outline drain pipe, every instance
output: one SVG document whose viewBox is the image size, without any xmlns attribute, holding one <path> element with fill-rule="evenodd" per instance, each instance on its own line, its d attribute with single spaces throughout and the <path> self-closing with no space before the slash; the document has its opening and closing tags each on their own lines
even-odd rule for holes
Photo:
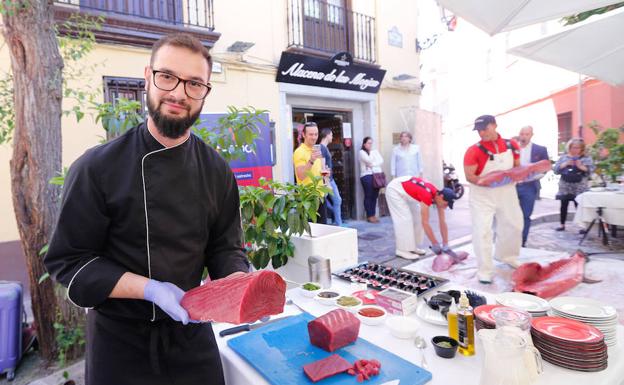
<svg viewBox="0 0 624 385">
<path fill-rule="evenodd" d="M 578 134 L 581 139 L 583 139 L 583 125 L 584 120 L 583 105 L 583 81 L 582 76 L 583 75 L 579 74 L 577 90 L 577 97 L 578 119 Z"/>
</svg>

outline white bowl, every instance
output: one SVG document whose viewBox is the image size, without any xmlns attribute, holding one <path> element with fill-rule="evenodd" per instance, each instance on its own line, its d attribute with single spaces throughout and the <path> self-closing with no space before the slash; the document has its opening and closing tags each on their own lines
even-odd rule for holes
<svg viewBox="0 0 624 385">
<path fill-rule="evenodd" d="M 307 282 L 300 286 L 299 285 L 299 290 L 302 296 L 306 297 L 311 298 L 315 297 L 317 294 L 323 290 L 320 284 L 315 282 Z M 319 287 L 319 289 L 315 290 L 308 290 L 303 287 L 306 284 L 313 284 Z"/>
<path fill-rule="evenodd" d="M 313 298 L 316 300 L 321 304 L 329 306 L 335 306 L 336 304 L 336 299 L 340 297 L 340 293 L 336 291 L 332 290 L 322 290 Z M 336 295 L 337 296 L 329 297 L 324 297 L 321 295 L 328 292 L 335 293 Z"/>
<path fill-rule="evenodd" d="M 363 303 L 359 298 L 351 296 L 341 296 L 337 298 L 336 299 L 336 305 L 340 308 L 354 313 L 358 311 Z M 341 305 L 338 301 L 338 300 L 343 297 L 349 297 L 355 299 L 357 302 L 357 304 L 349 306 Z"/>
<path fill-rule="evenodd" d="M 371 305 L 365 305 L 361 306 L 356 314 L 357 317 L 362 323 L 373 326 L 382 324 L 386 320 L 387 316 L 387 311 L 383 308 L 379 306 Z M 372 309 L 381 310 L 383 313 L 383 315 L 376 317 L 370 317 L 360 314 L 360 310 L 361 311 L 366 309 Z"/>
<path fill-rule="evenodd" d="M 397 338 L 404 339 L 409 339 L 415 337 L 420 326 L 419 322 L 416 319 L 404 316 L 393 316 L 386 319 L 386 324 L 390 330 L 392 335 Z"/>
</svg>

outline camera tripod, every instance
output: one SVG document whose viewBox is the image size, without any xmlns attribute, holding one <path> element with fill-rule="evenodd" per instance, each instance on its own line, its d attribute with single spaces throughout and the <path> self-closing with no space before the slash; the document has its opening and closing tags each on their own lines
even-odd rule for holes
<svg viewBox="0 0 624 385">
<path fill-rule="evenodd" d="M 579 243 L 580 246 L 590 232 L 595 223 L 598 221 L 598 236 L 602 238 L 602 244 L 606 246 L 610 243 L 608 243 L 608 224 L 604 221 L 602 216 L 604 207 L 599 207 L 596 209 L 597 217 L 593 219 L 588 227 Z"/>
</svg>

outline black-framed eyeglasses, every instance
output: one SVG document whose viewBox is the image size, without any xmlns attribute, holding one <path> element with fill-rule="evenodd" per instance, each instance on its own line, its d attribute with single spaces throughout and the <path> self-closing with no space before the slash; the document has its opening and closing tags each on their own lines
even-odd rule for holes
<svg viewBox="0 0 624 385">
<path fill-rule="evenodd" d="M 191 98 L 197 100 L 202 100 L 210 93 L 212 86 L 210 83 L 206 84 L 193 80 L 183 79 L 177 76 L 167 72 L 152 69 L 153 77 L 153 82 L 156 87 L 164 91 L 172 91 L 178 86 L 180 82 L 183 82 L 186 95 Z"/>
</svg>

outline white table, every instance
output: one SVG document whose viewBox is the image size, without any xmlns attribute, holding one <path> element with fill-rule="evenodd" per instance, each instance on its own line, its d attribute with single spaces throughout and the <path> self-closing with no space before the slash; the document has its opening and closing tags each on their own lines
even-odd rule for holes
<svg viewBox="0 0 624 385">
<path fill-rule="evenodd" d="M 462 384 L 469 385 L 479 385 L 483 356 L 483 349 L 477 340 L 477 355 L 466 357 L 459 354 L 452 360 L 437 357 L 429 340 L 436 335 L 447 335 L 447 327 L 429 324 L 422 321 L 420 333 L 429 343 L 426 353 L 429 366 L 428 370 L 433 374 L 433 379 L 427 384 L 436 385 Z M 544 371 L 533 385 L 624 385 L 624 326 L 618 324 L 618 346 L 609 350 L 609 367 L 602 372 L 590 373 L 568 370 L 543 362 Z M 214 324 L 214 329 L 221 354 L 227 385 L 267 385 L 268 383 L 258 372 L 241 357 L 227 346 L 227 340 L 236 336 L 222 338 L 217 335 L 219 331 L 232 326 L 228 324 Z M 393 337 L 385 326 L 370 326 L 362 324 L 359 336 L 417 365 L 420 363 L 420 352 L 416 349 L 412 340 L 403 340 Z M 332 309 L 317 303 L 312 299 L 300 296 L 296 290 L 289 290 L 287 295 L 312 315 L 319 316 Z M 352 292 L 352 287 L 344 281 L 334 280 L 333 288 L 344 293 Z M 284 316 L 298 314 L 299 310 L 293 304 L 285 307 Z M 443 289 L 464 289 L 448 283 Z M 485 293 L 489 303 L 494 303 L 493 295 Z M 413 313 L 412 317 L 417 318 Z"/>
<path fill-rule="evenodd" d="M 585 227 L 594 219 L 598 217 L 597 208 L 604 207 L 602 217 L 605 222 L 612 225 L 624 226 L 624 193 L 607 191 L 599 192 L 588 191 L 581 194 L 576 197 L 578 205 L 575 216 L 573 221 Z"/>
</svg>

